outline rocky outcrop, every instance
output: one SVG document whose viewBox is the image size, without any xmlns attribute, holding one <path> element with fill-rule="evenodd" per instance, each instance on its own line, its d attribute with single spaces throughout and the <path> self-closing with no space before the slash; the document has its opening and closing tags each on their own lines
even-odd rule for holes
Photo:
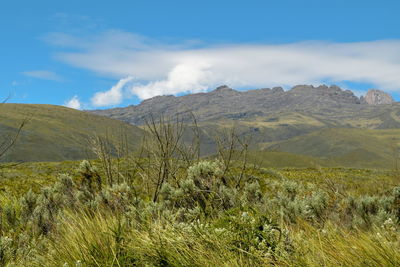
<svg viewBox="0 0 400 267">
<path fill-rule="evenodd" d="M 391 104 L 395 102 L 394 101 L 391 95 L 380 90 L 372 89 L 367 92 L 367 94 L 362 99 L 362 101 L 368 104 L 373 105 Z"/>
<path fill-rule="evenodd" d="M 318 106 L 340 106 L 348 104 L 360 104 L 360 99 L 356 96 L 349 90 L 343 90 L 339 87 L 335 85 L 330 86 L 322 85 L 315 87 L 311 85 L 297 85 L 287 92 L 287 94 L 295 97 L 295 102 L 301 103 L 301 105 Z"/>
</svg>

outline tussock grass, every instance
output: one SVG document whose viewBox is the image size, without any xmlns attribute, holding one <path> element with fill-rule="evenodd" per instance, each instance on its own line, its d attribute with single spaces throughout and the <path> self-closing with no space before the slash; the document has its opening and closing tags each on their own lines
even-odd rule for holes
<svg viewBox="0 0 400 267">
<path fill-rule="evenodd" d="M 229 238 L 224 238 L 200 225 L 172 225 L 165 221 L 148 222 L 146 226 L 134 226 L 112 214 L 103 214 L 99 213 L 89 216 L 85 214 L 69 212 L 63 219 L 54 238 L 48 242 L 49 249 L 37 258 L 34 264 L 38 266 L 75 266 L 78 262 L 83 263 L 87 266 L 199 266 L 244 266 L 267 265 L 270 260 L 231 246 Z"/>
<path fill-rule="evenodd" d="M 84 161 L 80 164 L 69 163 L 63 166 L 67 169 L 74 167 L 70 175 L 64 174 L 56 178 L 57 172 L 49 171 L 42 182 L 48 185 L 32 190 L 3 191 L 0 195 L 0 266 L 400 266 L 400 190 L 397 176 L 389 172 L 366 170 L 342 169 L 275 169 L 249 168 L 243 173 L 239 165 L 234 164 L 224 173 L 225 166 L 218 160 L 200 160 L 195 162 L 186 170 L 180 169 L 175 180 L 171 179 L 162 184 L 157 202 L 152 199 L 154 186 L 140 175 L 140 169 L 129 180 L 115 179 L 113 184 L 106 179 L 100 165 L 95 162 Z M 7 179 L 6 183 L 11 185 L 13 180 Z"/>
<path fill-rule="evenodd" d="M 400 262 L 400 248 L 399 235 L 398 231 L 391 231 L 393 230 L 375 228 L 369 231 L 356 230 L 350 231 L 330 224 L 323 229 L 318 229 L 306 224 L 302 225 L 303 230 L 293 232 L 294 243 L 297 248 L 297 255 L 285 262 L 289 266 L 295 266 L 300 264 L 306 266 L 399 266 Z"/>
</svg>

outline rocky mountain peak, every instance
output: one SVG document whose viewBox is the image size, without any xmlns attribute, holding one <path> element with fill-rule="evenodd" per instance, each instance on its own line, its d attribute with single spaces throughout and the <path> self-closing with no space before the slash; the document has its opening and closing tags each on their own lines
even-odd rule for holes
<svg viewBox="0 0 400 267">
<path fill-rule="evenodd" d="M 207 93 L 211 95 L 224 96 L 228 96 L 240 94 L 240 92 L 233 89 L 226 85 L 224 85 L 217 87 L 217 88 L 209 93 Z"/>
<path fill-rule="evenodd" d="M 339 105 L 344 104 L 360 104 L 360 99 L 356 96 L 349 90 L 344 90 L 339 87 L 335 85 L 329 86 L 325 85 L 321 85 L 316 87 L 312 85 L 296 85 L 288 92 L 293 94 L 299 98 L 303 97 L 313 101 L 315 103 L 326 105 L 329 103 L 327 102 L 335 103 Z"/>
<path fill-rule="evenodd" d="M 213 91 L 216 92 L 228 92 L 235 91 L 235 90 L 226 85 L 222 85 L 218 87 Z"/>
<path fill-rule="evenodd" d="M 162 96 L 157 96 L 143 100 L 140 104 L 141 105 L 157 105 L 162 104 L 164 103 L 173 101 L 176 97 L 172 95 L 160 95 Z"/>
<path fill-rule="evenodd" d="M 273 93 L 283 93 L 284 91 L 282 87 L 273 87 L 272 90 Z"/>
<path fill-rule="evenodd" d="M 227 90 L 231 90 L 233 89 L 226 85 L 220 85 L 222 86 L 218 86 L 215 90 L 216 91 Z"/>
<path fill-rule="evenodd" d="M 385 92 L 380 90 L 374 89 L 370 89 L 372 90 L 369 90 L 363 99 L 367 104 L 374 105 L 390 104 L 394 103 L 392 96 Z"/>
</svg>

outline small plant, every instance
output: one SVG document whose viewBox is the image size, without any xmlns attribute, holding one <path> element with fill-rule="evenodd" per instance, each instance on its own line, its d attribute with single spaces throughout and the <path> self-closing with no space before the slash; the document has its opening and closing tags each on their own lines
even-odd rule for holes
<svg viewBox="0 0 400 267">
<path fill-rule="evenodd" d="M 30 190 L 21 198 L 20 202 L 21 210 L 21 219 L 23 223 L 27 223 L 33 215 L 35 207 L 36 207 L 37 203 L 37 195 Z"/>
<path fill-rule="evenodd" d="M 81 183 L 83 187 L 87 190 L 92 193 L 97 190 L 101 190 L 102 188 L 102 181 L 97 169 L 93 166 L 91 165 L 89 161 L 85 160 L 80 163 L 78 170 L 82 178 Z"/>
<path fill-rule="evenodd" d="M 14 257 L 15 250 L 13 244 L 14 240 L 6 236 L 1 236 L 0 239 L 0 265 L 3 266 L 7 266 L 7 264 L 11 262 Z"/>
<path fill-rule="evenodd" d="M 397 222 L 400 223 L 400 187 L 395 187 L 392 194 L 394 199 L 393 198 L 394 212 L 397 219 Z"/>
</svg>

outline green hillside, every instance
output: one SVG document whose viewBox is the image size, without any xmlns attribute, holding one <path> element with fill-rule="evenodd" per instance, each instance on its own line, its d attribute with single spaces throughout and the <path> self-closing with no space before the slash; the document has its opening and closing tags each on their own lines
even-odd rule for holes
<svg viewBox="0 0 400 267">
<path fill-rule="evenodd" d="M 267 167 L 314 167 L 318 166 L 335 167 L 368 168 L 379 168 L 390 169 L 400 167 L 399 155 L 400 139 L 400 129 L 378 129 L 340 128 L 323 126 L 323 128 L 312 121 L 309 117 L 297 115 L 297 121 L 289 121 L 289 116 L 282 115 L 280 119 L 285 122 L 280 125 L 267 125 L 272 123 L 260 120 L 248 121 L 235 121 L 231 120 L 204 122 L 198 123 L 201 140 L 201 155 L 206 156 L 216 154 L 215 139 L 227 137 L 233 128 L 239 139 L 248 141 L 251 154 L 251 160 Z M 189 130 L 184 138 L 187 142 L 193 137 Z M 296 113 L 290 116 L 295 117 Z"/>
<path fill-rule="evenodd" d="M 199 123 L 199 127 L 202 146 L 202 155 L 211 155 L 215 153 L 215 138 L 223 136 L 222 132 L 228 133 L 234 126 L 237 136 L 250 141 L 252 153 L 252 160 L 260 162 L 265 166 L 274 167 L 306 167 L 325 166 L 334 167 L 338 166 L 364 168 L 396 168 L 396 150 L 400 142 L 400 129 L 383 129 L 337 128 L 333 125 L 327 125 L 309 115 L 299 113 L 289 112 L 272 117 L 262 117 L 252 120 L 218 120 Z M 114 147 L 122 142 L 122 136 L 127 141 L 131 151 L 139 147 L 145 126 L 140 128 L 120 121 L 86 112 L 75 110 L 60 106 L 44 105 L 12 104 L 1 104 L 0 109 L 0 138 L 4 139 L 15 133 L 20 123 L 26 118 L 30 118 L 29 122 L 23 129 L 14 148 L 1 160 L 6 161 L 57 161 L 89 158 L 94 156 L 90 142 L 96 135 L 109 138 Z M 183 138 L 187 141 L 191 140 L 191 132 L 190 127 Z"/>
<path fill-rule="evenodd" d="M 56 161 L 80 159 L 94 156 L 90 145 L 90 141 L 93 137 L 98 136 L 105 138 L 107 137 L 114 146 L 121 142 L 123 136 L 128 141 L 128 145 L 133 149 L 137 148 L 140 142 L 143 130 L 123 122 L 85 112 L 72 109 L 60 106 L 48 105 L 20 104 L 11 104 L 8 103 L 0 105 L 0 139 L 4 140 L 15 133 L 19 125 L 25 119 L 30 117 L 29 121 L 23 129 L 14 147 L 3 159 L 3 161 Z"/>
<path fill-rule="evenodd" d="M 332 128 L 319 130 L 308 134 L 295 137 L 269 146 L 268 150 L 280 151 L 317 158 L 326 163 L 323 165 L 331 165 L 353 167 L 376 168 L 391 168 L 396 167 L 396 163 L 398 156 L 398 147 L 400 139 L 400 129 L 388 129 L 382 130 L 378 129 Z"/>
</svg>

